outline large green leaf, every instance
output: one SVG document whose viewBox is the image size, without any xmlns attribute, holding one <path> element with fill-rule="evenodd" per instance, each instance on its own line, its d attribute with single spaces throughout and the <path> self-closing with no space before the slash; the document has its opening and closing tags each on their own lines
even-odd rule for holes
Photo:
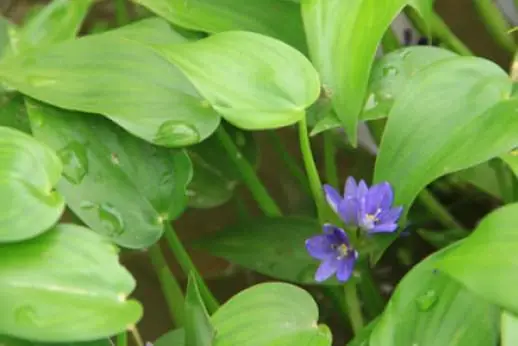
<svg viewBox="0 0 518 346">
<path fill-rule="evenodd" d="M 94 340 L 118 333 L 137 322 L 143 312 L 141 306 L 135 301 L 128 301 L 127 297 L 135 287 L 135 282 L 130 274 L 118 262 L 117 251 L 114 246 L 98 235 L 84 228 L 72 225 L 58 225 L 52 230 L 38 237 L 22 242 L 0 246 L 2 257 L 0 264 L 0 304 L 2 308 L 0 319 L 0 333 L 25 339 L 48 342 L 61 342 Z"/>
<path fill-rule="evenodd" d="M 317 221 L 309 218 L 291 217 L 265 218 L 246 222 L 226 229 L 210 237 L 205 237 L 197 244 L 208 251 L 213 255 L 224 258 L 231 262 L 267 275 L 283 280 L 304 284 L 315 284 L 314 275 L 320 263 L 309 256 L 305 248 L 305 240 L 321 232 L 321 227 Z M 333 279 L 325 282 L 326 285 L 338 285 L 338 281 Z"/>
<path fill-rule="evenodd" d="M 188 186 L 189 206 L 196 208 L 213 208 L 225 203 L 232 198 L 234 191 L 241 180 L 241 175 L 216 136 L 212 135 L 211 137 L 199 144 L 189 147 L 189 155 L 193 164 L 193 178 Z M 252 132 L 239 130 L 227 124 L 225 127 L 247 161 L 253 164 L 257 164 L 259 154 L 259 150 L 253 136 Z"/>
<path fill-rule="evenodd" d="M 185 333 L 183 329 L 178 329 L 173 331 L 172 331 L 165 334 L 160 337 L 153 345 L 156 346 L 185 346 Z"/>
<path fill-rule="evenodd" d="M 451 345 L 462 346 L 482 346 L 495 345 L 499 332 L 499 318 L 500 310 L 496 307 L 467 290 L 446 275 L 435 269 L 442 256 L 448 255 L 448 248 L 429 257 L 412 269 L 403 279 L 398 286 L 370 337 L 369 346 L 400 346 L 404 345 L 437 346 Z"/>
<path fill-rule="evenodd" d="M 318 97 L 320 92 L 319 77 L 309 61 L 299 52 L 278 40 L 254 33 L 241 31 L 232 31 L 217 34 L 195 42 L 173 45 L 154 45 L 154 49 L 180 68 L 212 106 L 217 111 L 228 121 L 239 128 L 255 130 L 276 128 L 293 124 L 305 116 L 305 111 Z"/>
<path fill-rule="evenodd" d="M 358 119 L 365 101 L 369 75 L 379 42 L 392 21 L 410 0 L 357 0 L 353 1 L 333 0 L 305 0 L 301 2 L 303 19 L 311 58 L 322 78 L 323 83 L 338 115 L 353 145 L 357 143 L 357 127 Z"/>
<path fill-rule="evenodd" d="M 40 46 L 47 45 L 71 39 L 75 37 L 89 9 L 94 0 L 54 0 L 40 11 L 33 17 L 20 30 L 10 30 L 11 51 L 5 54 L 9 55 Z"/>
<path fill-rule="evenodd" d="M 196 143 L 209 136 L 219 124 L 220 117 L 203 100 L 182 73 L 170 63 L 156 54 L 153 50 L 143 44 L 172 44 L 185 41 L 170 29 L 167 23 L 158 19 L 149 19 L 112 31 L 25 52 L 13 58 L 3 60 L 0 64 L 0 78 L 10 86 L 34 98 L 63 108 L 105 115 L 131 133 L 148 141 L 163 146 L 183 146 Z"/>
<path fill-rule="evenodd" d="M 302 345 L 321 346 L 331 346 L 332 338 L 327 326 L 317 326 L 318 318 L 318 307 L 309 293 L 293 285 L 282 283 L 266 283 L 257 285 L 241 292 L 227 302 L 213 315 L 212 320 L 217 332 L 214 346 L 221 346 L 245 345 L 250 346 L 298 346 Z"/>
<path fill-rule="evenodd" d="M 516 314 L 518 313 L 518 304 L 514 289 L 518 283 L 518 261 L 515 255 L 518 245 L 518 234 L 515 229 L 518 222 L 518 204 L 510 204 L 493 212 L 482 220 L 474 232 L 459 246 L 447 254 L 439 263 L 439 268 L 458 280 L 470 290 L 482 297 Z"/>
<path fill-rule="evenodd" d="M 508 312 L 503 311 L 501 317 L 501 346 L 513 346 L 518 344 L 518 318 L 514 315 Z"/>
<path fill-rule="evenodd" d="M 196 0 L 182 1 L 160 0 L 136 0 L 136 2 L 148 8 L 152 11 L 177 25 L 190 29 L 213 33 L 236 30 L 243 30 L 255 32 L 280 39 L 304 52 L 307 48 L 304 34 L 299 5 L 293 3 L 276 0 L 237 1 L 233 0 Z"/>
<path fill-rule="evenodd" d="M 58 221 L 64 209 L 64 201 L 61 195 L 54 191 L 54 187 L 61 176 L 62 166 L 57 156 L 50 149 L 24 133 L 5 127 L 0 127 L 0 204 L 2 208 L 0 215 L 0 242 L 7 242 L 18 241 L 31 238 L 45 231 Z"/>
<path fill-rule="evenodd" d="M 215 332 L 206 308 L 203 303 L 203 301 L 196 283 L 195 275 L 189 274 L 187 292 L 185 300 L 185 324 L 184 328 L 185 332 L 185 346 L 212 346 Z"/>
<path fill-rule="evenodd" d="M 0 345 L 5 346 L 111 346 L 113 345 L 108 338 L 103 339 L 94 341 L 77 342 L 63 343 L 48 343 L 38 342 L 20 339 L 15 338 L 2 335 L 0 335 Z"/>
<path fill-rule="evenodd" d="M 186 187 L 192 175 L 191 163 L 185 152 L 153 146 L 129 134 L 108 120 L 98 116 L 62 110 L 36 101 L 28 101 L 27 106 L 34 134 L 40 140 L 46 143 L 57 152 L 64 164 L 63 177 L 56 188 L 65 196 L 67 204 L 82 221 L 95 231 L 108 237 L 121 246 L 132 248 L 141 248 L 149 246 L 157 241 L 163 233 L 163 223 L 180 215 L 186 205 Z"/>
</svg>

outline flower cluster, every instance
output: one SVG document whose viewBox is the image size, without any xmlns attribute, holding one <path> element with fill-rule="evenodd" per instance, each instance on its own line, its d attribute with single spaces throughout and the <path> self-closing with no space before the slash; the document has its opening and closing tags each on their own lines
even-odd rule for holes
<svg viewBox="0 0 518 346">
<path fill-rule="evenodd" d="M 328 185 L 324 185 L 324 190 L 328 203 L 348 227 L 358 228 L 367 234 L 394 232 L 398 227 L 397 222 L 402 213 L 403 207 L 392 207 L 394 197 L 392 187 L 386 182 L 374 185 L 370 189 L 362 179 L 358 184 L 353 177 L 349 177 L 346 182 L 344 196 L 340 195 L 335 189 Z M 348 236 L 344 230 L 333 225 L 327 224 L 323 226 L 324 234 L 312 237 L 306 241 L 306 248 L 310 255 L 322 262 L 315 275 L 315 280 L 321 282 L 336 274 L 338 280 L 344 282 L 350 278 L 359 253 L 352 248 Z"/>
</svg>

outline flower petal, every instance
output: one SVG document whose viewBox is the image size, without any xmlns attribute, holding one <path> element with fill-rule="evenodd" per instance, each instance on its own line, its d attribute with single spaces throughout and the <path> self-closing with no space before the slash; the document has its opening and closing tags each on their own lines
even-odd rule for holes
<svg viewBox="0 0 518 346">
<path fill-rule="evenodd" d="M 339 205 L 338 210 L 338 214 L 343 221 L 348 225 L 358 225 L 359 206 L 359 201 L 355 198 L 345 198 Z"/>
<path fill-rule="evenodd" d="M 360 201 L 365 198 L 369 190 L 367 185 L 364 180 L 360 180 L 357 190 L 357 197 Z"/>
<path fill-rule="evenodd" d="M 387 209 L 391 208 L 394 198 L 394 196 L 393 191 L 391 186 L 388 182 L 384 182 L 386 183 L 383 183 L 383 187 L 382 196 L 379 207 L 384 210 Z"/>
<path fill-rule="evenodd" d="M 353 198 L 357 198 L 358 187 L 355 179 L 351 176 L 347 178 L 344 190 L 344 199 Z"/>
<path fill-rule="evenodd" d="M 397 221 L 400 217 L 403 210 L 403 207 L 396 207 L 385 210 L 378 216 L 380 225 L 381 224 L 390 223 L 396 223 Z"/>
<path fill-rule="evenodd" d="M 331 247 L 332 243 L 330 240 L 328 235 L 320 235 L 307 239 L 305 243 L 308 253 L 313 257 L 317 259 L 322 260 L 326 259 L 335 255 L 335 251 Z"/>
<path fill-rule="evenodd" d="M 379 209 L 383 209 L 382 202 L 386 202 L 387 198 L 386 197 L 387 193 L 389 198 L 392 193 L 392 191 L 389 183 L 383 182 L 384 183 L 377 184 L 371 187 L 368 192 L 366 197 L 365 204 L 365 212 L 372 215 L 376 214 Z"/>
<path fill-rule="evenodd" d="M 331 186 L 326 184 L 323 187 L 325 194 L 326 199 L 328 203 L 335 212 L 339 211 L 338 210 L 338 207 L 342 199 L 342 198 L 336 190 Z"/>
<path fill-rule="evenodd" d="M 317 282 L 321 282 L 327 279 L 333 275 L 338 269 L 340 262 L 336 257 L 332 257 L 322 262 L 315 274 L 315 279 Z"/>
<path fill-rule="evenodd" d="M 348 256 L 340 261 L 340 264 L 337 271 L 337 279 L 341 282 L 346 282 L 351 276 L 353 272 L 354 267 L 356 260 L 355 256 Z"/>
<path fill-rule="evenodd" d="M 395 223 L 383 223 L 385 224 L 380 224 L 375 226 L 367 232 L 370 233 L 390 233 L 395 231 L 398 227 L 399 226 Z"/>
</svg>

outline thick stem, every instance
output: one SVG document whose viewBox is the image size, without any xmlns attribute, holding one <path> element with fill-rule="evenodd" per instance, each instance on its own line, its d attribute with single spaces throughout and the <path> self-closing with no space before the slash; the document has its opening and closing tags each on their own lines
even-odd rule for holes
<svg viewBox="0 0 518 346">
<path fill-rule="evenodd" d="M 345 298 L 348 309 L 348 313 L 352 328 L 355 335 L 362 329 L 364 324 L 360 301 L 357 292 L 356 282 L 353 279 L 345 284 Z"/>
<path fill-rule="evenodd" d="M 333 134 L 329 131 L 323 133 L 324 139 L 324 153 L 325 175 L 327 183 L 337 188 L 339 184 L 338 172 L 336 164 L 336 147 L 334 141 Z"/>
<path fill-rule="evenodd" d="M 153 266 L 158 278 L 164 295 L 169 309 L 170 314 L 177 327 L 180 327 L 184 325 L 184 296 L 180 285 L 169 268 L 158 243 L 149 248 L 149 253 Z"/>
<path fill-rule="evenodd" d="M 514 40 L 508 33 L 510 28 L 509 24 L 502 14 L 497 6 L 495 5 L 494 0 L 475 0 L 474 5 L 487 29 L 494 39 L 501 47 L 514 54 L 516 50 L 516 45 Z"/>
<path fill-rule="evenodd" d="M 128 24 L 129 22 L 129 17 L 127 5 L 126 0 L 114 0 L 115 4 L 115 13 L 116 21 L 118 26 L 122 26 Z"/>
<path fill-rule="evenodd" d="M 322 186 L 311 148 L 307 127 L 306 119 L 305 117 L 298 123 L 300 147 L 307 175 L 309 179 L 310 188 L 314 198 L 321 223 L 325 223 L 327 206 L 325 198 L 323 193 Z"/>
<path fill-rule="evenodd" d="M 137 346 L 144 346 L 144 343 L 142 338 L 136 326 L 133 326 L 129 328 L 129 330 Z"/>
<path fill-rule="evenodd" d="M 117 335 L 116 341 L 116 345 L 119 346 L 127 346 L 128 344 L 127 332 L 126 331 Z"/>
<path fill-rule="evenodd" d="M 267 216 L 272 217 L 281 216 L 282 212 L 276 203 L 269 194 L 267 190 L 257 175 L 252 165 L 246 160 L 233 141 L 230 135 L 226 131 L 222 124 L 220 125 L 216 133 L 219 140 L 231 159 L 238 169 L 244 182 L 252 194 L 255 200 L 258 204 L 260 208 Z"/>
<path fill-rule="evenodd" d="M 418 196 L 418 200 L 429 210 L 442 225 L 448 228 L 453 229 L 458 229 L 462 230 L 464 228 L 449 212 L 433 195 L 429 190 L 423 189 Z"/>
<path fill-rule="evenodd" d="M 469 48 L 454 34 L 444 22 L 440 16 L 433 12 L 429 25 L 430 25 L 430 32 L 433 38 L 437 38 L 439 40 L 449 48 L 461 55 L 469 56 L 473 55 Z M 428 32 L 424 24 L 416 12 L 412 9 L 407 7 L 405 13 L 415 27 L 423 34 Z"/>
<path fill-rule="evenodd" d="M 219 304 L 195 266 L 186 250 L 171 225 L 167 223 L 165 231 L 165 237 L 168 244 L 185 274 L 187 277 L 191 271 L 196 278 L 200 292 L 200 293 L 210 314 L 214 313 L 219 308 Z"/>
</svg>

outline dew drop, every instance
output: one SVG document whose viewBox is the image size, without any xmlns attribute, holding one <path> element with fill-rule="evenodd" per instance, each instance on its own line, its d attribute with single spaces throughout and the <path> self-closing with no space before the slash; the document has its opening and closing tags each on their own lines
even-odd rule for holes
<svg viewBox="0 0 518 346">
<path fill-rule="evenodd" d="M 64 166 L 63 172 L 63 176 L 71 183 L 76 184 L 80 184 L 85 176 L 88 172 L 88 160 L 87 153 L 85 147 L 80 143 L 75 141 L 68 144 L 68 145 L 61 149 L 57 152 Z"/>
<path fill-rule="evenodd" d="M 397 69 L 395 67 L 388 65 L 390 66 L 384 66 L 382 70 L 383 74 L 383 76 L 387 77 L 392 76 L 394 76 L 398 74 L 399 73 Z"/>
<path fill-rule="evenodd" d="M 116 236 L 122 234 L 124 230 L 124 226 L 123 219 L 119 212 L 111 205 L 107 203 L 104 203 L 98 206 L 98 216 L 101 223 L 103 227 L 106 231 L 109 236 Z"/>
<path fill-rule="evenodd" d="M 160 126 L 153 140 L 155 144 L 159 145 L 168 146 L 184 146 L 192 144 L 199 142 L 200 136 L 196 129 L 192 126 L 187 124 L 176 121 L 167 121 Z"/>
<path fill-rule="evenodd" d="M 39 324 L 37 315 L 36 311 L 33 307 L 29 306 L 21 306 L 15 310 L 15 319 L 17 323 L 24 326 L 25 327 L 33 327 L 38 325 Z"/>
<path fill-rule="evenodd" d="M 427 311 L 431 309 L 436 303 L 438 299 L 437 293 L 433 290 L 428 290 L 428 291 L 416 299 L 416 303 L 419 310 L 423 311 Z"/>
</svg>

